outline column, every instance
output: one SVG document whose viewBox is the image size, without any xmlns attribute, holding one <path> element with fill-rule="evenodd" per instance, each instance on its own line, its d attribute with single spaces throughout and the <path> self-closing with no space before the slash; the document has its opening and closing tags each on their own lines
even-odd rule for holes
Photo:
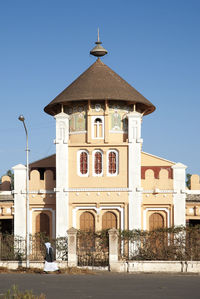
<svg viewBox="0 0 200 299">
<path fill-rule="evenodd" d="M 127 115 L 128 119 L 128 177 L 129 199 L 129 230 L 136 229 L 141 229 L 141 203 L 142 199 L 141 180 L 141 146 L 143 141 L 141 138 L 141 125 L 142 115 L 135 111 Z"/>
<path fill-rule="evenodd" d="M 176 164 L 172 166 L 173 170 L 173 182 L 174 192 L 173 196 L 174 212 L 174 226 L 185 226 L 186 224 L 186 218 L 185 213 L 186 213 L 185 209 L 186 203 L 185 204 L 186 199 L 185 186 L 185 170 L 188 167 L 180 163 L 176 163 Z"/>
<path fill-rule="evenodd" d="M 66 232 L 68 228 L 68 192 L 64 192 L 68 190 L 68 151 L 69 129 L 69 118 L 67 114 L 62 112 L 55 116 L 56 122 L 56 138 L 55 142 L 56 146 L 56 237 L 62 237 L 66 236 Z"/>
<path fill-rule="evenodd" d="M 75 228 L 71 228 L 67 231 L 68 237 L 68 267 L 76 267 L 77 265 L 77 251 L 76 253 L 77 245 L 76 247 L 77 241 L 77 230 Z"/>
<path fill-rule="evenodd" d="M 23 164 L 18 164 L 12 168 L 14 171 L 14 234 L 23 238 L 26 238 L 26 168 Z"/>
</svg>

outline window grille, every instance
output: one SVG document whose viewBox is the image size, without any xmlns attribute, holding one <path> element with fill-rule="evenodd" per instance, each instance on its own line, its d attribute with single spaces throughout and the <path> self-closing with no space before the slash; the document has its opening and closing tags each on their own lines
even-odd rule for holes
<svg viewBox="0 0 200 299">
<path fill-rule="evenodd" d="M 102 153 L 98 151 L 98 152 L 95 153 L 94 169 L 96 175 L 97 174 L 101 174 L 102 172 Z"/>
<path fill-rule="evenodd" d="M 80 173 L 83 174 L 87 174 L 88 170 L 88 156 L 86 152 L 82 152 L 80 155 Z"/>
</svg>

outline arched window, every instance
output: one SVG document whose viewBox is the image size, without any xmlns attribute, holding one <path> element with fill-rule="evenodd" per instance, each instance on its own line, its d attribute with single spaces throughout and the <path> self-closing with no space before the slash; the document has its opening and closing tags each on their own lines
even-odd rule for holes
<svg viewBox="0 0 200 299">
<path fill-rule="evenodd" d="M 77 162 L 78 170 L 78 174 L 81 176 L 88 176 L 89 171 L 88 170 L 88 165 L 89 165 L 88 161 L 89 159 L 88 152 L 84 150 L 80 150 L 82 151 L 78 151 Z"/>
<path fill-rule="evenodd" d="M 49 216 L 45 213 L 41 212 L 43 213 L 38 214 L 36 217 L 36 233 L 43 233 L 47 236 L 50 236 L 50 225 Z"/>
<path fill-rule="evenodd" d="M 149 230 L 154 230 L 160 228 L 164 228 L 164 220 L 163 216 L 159 213 L 153 213 L 149 218 Z"/>
<path fill-rule="evenodd" d="M 117 175 L 118 173 L 118 151 L 114 150 L 110 150 L 108 151 L 107 160 L 107 171 L 108 175 Z"/>
<path fill-rule="evenodd" d="M 88 156 L 86 152 L 82 152 L 80 155 L 80 170 L 81 174 L 86 174 L 88 169 Z"/>
<path fill-rule="evenodd" d="M 93 174 L 97 176 L 101 176 L 103 173 L 103 167 L 102 169 L 103 161 L 102 152 L 100 150 L 96 150 L 95 152 L 94 150 L 93 157 Z"/>
<path fill-rule="evenodd" d="M 95 229 L 95 223 L 93 214 L 89 212 L 83 212 L 80 217 L 80 230 L 89 231 L 93 231 L 94 233 Z"/>
<path fill-rule="evenodd" d="M 103 214 L 102 221 L 102 229 L 104 230 L 106 229 L 117 228 L 117 218 L 115 214 L 111 212 L 107 212 Z"/>
<path fill-rule="evenodd" d="M 92 137 L 95 139 L 103 139 L 104 137 L 104 117 L 102 116 L 93 116 L 92 119 Z"/>
</svg>

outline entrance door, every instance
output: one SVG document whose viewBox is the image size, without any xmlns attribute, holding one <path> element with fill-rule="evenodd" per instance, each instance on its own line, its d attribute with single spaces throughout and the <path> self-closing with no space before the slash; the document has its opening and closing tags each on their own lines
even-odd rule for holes
<svg viewBox="0 0 200 299">
<path fill-rule="evenodd" d="M 111 212 L 107 212 L 103 214 L 102 221 L 102 229 L 104 230 L 108 229 L 117 228 L 117 219 L 115 214 Z"/>
<path fill-rule="evenodd" d="M 160 228 L 164 228 L 164 219 L 162 215 L 158 213 L 154 213 L 150 216 L 149 221 L 149 230 L 154 230 Z"/>
<path fill-rule="evenodd" d="M 50 236 L 50 232 L 49 217 L 48 215 L 44 213 L 41 213 L 36 216 L 36 233 L 44 233 L 46 236 Z"/>
<path fill-rule="evenodd" d="M 95 230 L 95 226 L 94 217 L 92 213 L 88 212 L 85 212 L 81 214 L 80 219 L 80 230 L 89 231 L 90 231 L 94 232 Z"/>
</svg>

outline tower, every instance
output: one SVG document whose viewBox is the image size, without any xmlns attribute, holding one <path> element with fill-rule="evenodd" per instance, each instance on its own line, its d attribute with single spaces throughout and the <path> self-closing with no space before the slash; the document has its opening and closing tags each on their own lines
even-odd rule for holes
<svg viewBox="0 0 200 299">
<path fill-rule="evenodd" d="M 108 53 L 101 45 L 98 32 L 98 39 L 95 46 L 90 53 L 98 58 L 93 64 L 44 108 L 45 112 L 55 117 L 56 123 L 56 213 L 56 236 L 62 236 L 66 234 L 66 230 L 72 226 L 76 228 L 98 230 L 104 228 L 141 229 L 141 146 L 142 142 L 141 133 L 141 125 L 142 117 L 154 111 L 155 107 L 135 89 L 101 61 L 100 57 Z"/>
</svg>

